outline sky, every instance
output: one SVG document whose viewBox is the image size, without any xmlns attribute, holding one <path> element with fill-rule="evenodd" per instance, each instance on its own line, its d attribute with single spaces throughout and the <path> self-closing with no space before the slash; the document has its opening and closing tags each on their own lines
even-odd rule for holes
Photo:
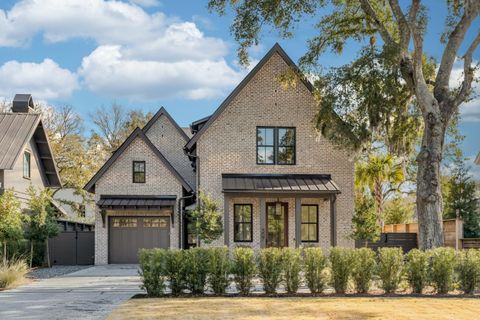
<svg viewBox="0 0 480 320">
<path fill-rule="evenodd" d="M 84 118 L 87 131 L 97 108 L 106 107 L 115 102 L 127 108 L 155 112 L 163 105 L 181 126 L 187 126 L 193 121 L 211 114 L 266 52 L 278 41 L 295 62 L 306 50 L 307 40 L 316 35 L 314 18 L 303 19 L 295 28 L 293 39 L 283 39 L 273 30 L 267 28 L 263 33 L 260 44 L 250 50 L 252 63 L 249 68 L 239 67 L 236 55 L 237 45 L 229 31 L 233 17 L 231 13 L 221 17 L 207 10 L 207 0 L 125 0 L 121 1 L 87 0 L 0 0 L 0 97 L 9 100 L 17 93 L 31 93 L 35 101 L 41 101 L 54 106 L 71 105 Z M 473 99 L 461 107 L 460 131 L 466 137 L 461 146 L 466 156 L 472 159 L 480 150 L 480 83 L 475 83 Z M 429 10 L 429 24 L 424 46 L 426 53 L 439 61 L 443 48 L 439 40 L 446 16 L 445 1 L 426 0 Z M 319 61 L 326 69 L 347 63 L 355 57 L 361 44 L 349 42 L 341 55 L 326 52 Z M 451 84 L 459 83 L 463 65 L 456 63 Z M 478 17 L 465 40 L 466 45 L 473 38 L 474 32 L 480 28 Z M 471 167 L 475 177 L 480 179 L 480 167 Z M 480 58 L 480 48 L 473 57 L 477 62 Z"/>
</svg>

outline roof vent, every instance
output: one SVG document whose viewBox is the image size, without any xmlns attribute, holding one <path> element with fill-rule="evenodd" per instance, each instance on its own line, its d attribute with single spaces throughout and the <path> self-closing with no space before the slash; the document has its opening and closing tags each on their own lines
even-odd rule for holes
<svg viewBox="0 0 480 320">
<path fill-rule="evenodd" d="M 26 113 L 30 112 L 34 110 L 34 106 L 33 101 L 31 94 L 16 94 L 13 101 L 12 106 L 12 112 L 19 113 Z"/>
</svg>

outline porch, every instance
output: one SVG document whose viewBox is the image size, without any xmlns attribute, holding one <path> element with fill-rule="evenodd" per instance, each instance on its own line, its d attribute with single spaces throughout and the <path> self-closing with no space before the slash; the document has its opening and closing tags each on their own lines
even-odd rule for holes
<svg viewBox="0 0 480 320">
<path fill-rule="evenodd" d="M 340 191 L 330 175 L 298 174 L 281 175 L 277 174 L 222 174 L 222 187 L 224 195 L 224 244 L 229 247 L 240 246 L 250 246 L 254 248 L 277 247 L 319 246 L 326 249 L 337 244 L 336 215 L 336 200 Z"/>
</svg>

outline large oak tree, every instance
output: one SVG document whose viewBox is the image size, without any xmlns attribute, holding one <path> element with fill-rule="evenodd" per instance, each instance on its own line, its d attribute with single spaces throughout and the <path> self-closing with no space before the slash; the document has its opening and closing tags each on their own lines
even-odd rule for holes
<svg viewBox="0 0 480 320">
<path fill-rule="evenodd" d="M 450 121 L 458 112 L 459 106 L 470 97 L 475 69 L 473 55 L 480 43 L 480 30 L 470 30 L 480 11 L 480 0 L 445 0 L 444 5 L 449 9 L 444 32 L 439 40 L 445 45 L 432 81 L 426 73 L 425 67 L 428 62 L 425 58 L 424 37 L 428 28 L 428 17 L 435 14 L 420 0 L 401 1 L 396 0 L 209 0 L 209 8 L 222 14 L 233 7 L 235 17 L 230 30 L 240 45 L 238 53 L 241 62 L 248 63 L 248 48 L 259 43 L 263 28 L 270 26 L 279 31 L 282 37 L 291 37 L 295 26 L 304 19 L 312 17 L 317 19 L 318 35 L 309 40 L 307 53 L 300 59 L 300 67 L 311 72 L 319 66 L 318 60 L 324 51 L 329 48 L 340 54 L 348 40 L 368 42 L 381 48 L 382 54 L 386 54 L 392 63 L 383 65 L 391 70 L 397 70 L 402 82 L 414 97 L 424 123 L 420 148 L 416 158 L 418 166 L 417 179 L 417 205 L 419 228 L 419 243 L 421 248 L 426 249 L 441 246 L 443 242 L 441 217 L 442 213 L 442 200 L 440 178 L 440 169 L 446 133 Z M 453 66 L 457 59 L 463 60 L 463 78 L 459 87 L 450 87 Z M 474 34 L 469 43 L 463 44 L 468 30 Z M 335 121 L 342 123 L 340 116 Z M 467 48 L 461 52 L 462 44 Z M 348 124 L 342 127 L 349 128 Z"/>
</svg>

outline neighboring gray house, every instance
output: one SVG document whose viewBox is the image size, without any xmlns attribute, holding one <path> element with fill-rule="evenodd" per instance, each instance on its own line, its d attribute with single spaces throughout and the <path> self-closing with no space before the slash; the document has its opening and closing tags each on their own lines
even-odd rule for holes
<svg viewBox="0 0 480 320">
<path fill-rule="evenodd" d="M 38 188 L 61 188 L 60 179 L 58 173 L 49 144 L 48 138 L 42 123 L 40 114 L 33 111 L 34 106 L 31 95 L 27 94 L 17 94 L 13 101 L 12 108 L 12 112 L 4 113 L 0 113 L 0 195 L 7 189 L 14 188 L 16 196 L 20 199 L 23 208 L 25 207 L 29 197 L 27 193 L 27 188 L 31 185 Z"/>
<path fill-rule="evenodd" d="M 224 234 L 210 246 L 250 246 L 254 248 L 273 246 L 319 246 L 326 249 L 336 245 L 353 247 L 354 243 L 349 237 L 354 209 L 354 163 L 350 154 L 333 146 L 314 129 L 313 121 L 318 108 L 313 96 L 311 83 L 303 79 L 294 87 L 284 88 L 277 78 L 287 70 L 297 67 L 277 43 L 226 99 L 212 115 L 194 122 L 191 126 L 192 137 L 188 137 L 162 107 L 154 117 L 143 129 L 136 129 L 85 187 L 87 191 L 94 193 L 97 207 L 96 220 L 95 264 L 138 262 L 138 249 L 155 247 L 184 248 L 194 245 L 192 237 L 188 234 L 188 222 L 184 216 L 185 208 L 193 205 L 198 189 L 210 193 L 223 209 Z"/>
</svg>

